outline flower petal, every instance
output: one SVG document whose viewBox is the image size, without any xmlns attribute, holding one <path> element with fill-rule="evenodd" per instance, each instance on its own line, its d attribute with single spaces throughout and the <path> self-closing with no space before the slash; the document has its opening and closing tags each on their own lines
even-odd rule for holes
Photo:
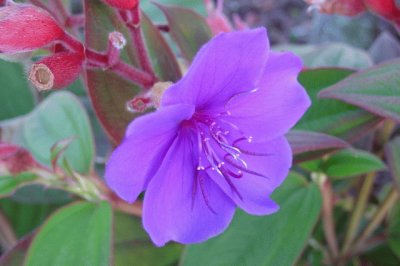
<svg viewBox="0 0 400 266">
<path fill-rule="evenodd" d="M 230 112 L 229 120 L 236 125 L 248 136 L 252 136 L 257 141 L 262 141 L 275 138 L 283 135 L 288 132 L 303 115 L 311 103 L 309 98 L 304 88 L 297 82 L 297 77 L 302 68 L 302 62 L 298 57 L 291 53 L 273 53 L 271 52 L 258 89 L 256 92 L 239 95 L 231 100 L 225 108 Z"/>
<path fill-rule="evenodd" d="M 284 137 L 280 137 L 274 140 L 262 143 L 251 143 L 245 142 L 238 144 L 238 148 L 256 153 L 267 154 L 264 156 L 258 156 L 242 154 L 240 156 L 247 164 L 248 173 L 244 169 L 242 178 L 235 178 L 228 176 L 229 181 L 213 170 L 208 171 L 209 175 L 240 208 L 251 214 L 260 215 L 270 214 L 277 211 L 279 207 L 276 203 L 269 198 L 274 189 L 280 185 L 287 176 L 292 163 L 292 155 L 290 147 L 287 141 Z M 249 173 L 251 170 L 253 174 Z"/>
<path fill-rule="evenodd" d="M 133 121 L 128 127 L 125 140 L 122 143 L 113 153 L 107 164 L 106 169 L 105 176 L 108 186 L 127 202 L 134 202 L 138 196 L 145 188 L 147 184 L 156 172 L 164 157 L 177 132 L 180 122 L 191 117 L 194 111 L 194 106 L 188 105 L 175 105 L 163 108 L 155 112 L 141 117 Z"/>
<path fill-rule="evenodd" d="M 156 175 L 151 181 L 145 194 L 143 216 L 143 223 L 145 228 L 153 241 L 157 246 L 161 246 L 171 240 L 177 241 L 185 244 L 203 241 L 220 233 L 226 229 L 232 218 L 235 210 L 235 206 L 231 199 L 207 176 L 195 177 L 196 169 L 195 160 L 197 156 L 193 149 L 193 143 L 187 138 L 181 136 L 176 139 L 162 165 Z"/>
<path fill-rule="evenodd" d="M 266 63 L 269 48 L 269 44 L 265 28 L 260 28 L 254 30 L 226 33 L 220 34 L 205 45 L 201 49 L 196 56 L 188 72 L 181 81 L 170 87 L 165 93 L 162 100 L 162 105 L 167 105 L 179 103 L 187 103 L 196 105 L 196 110 L 209 110 L 215 107 L 223 107 L 226 101 L 234 95 L 245 91 L 249 91 L 255 88 Z"/>
</svg>

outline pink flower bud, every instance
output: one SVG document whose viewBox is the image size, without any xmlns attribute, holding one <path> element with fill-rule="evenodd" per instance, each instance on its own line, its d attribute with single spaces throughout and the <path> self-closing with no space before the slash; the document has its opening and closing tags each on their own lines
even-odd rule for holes
<svg viewBox="0 0 400 266">
<path fill-rule="evenodd" d="M 104 0 L 107 4 L 113 7 L 120 9 L 126 9 L 124 10 L 132 9 L 137 5 L 138 5 L 139 0 Z"/>
<path fill-rule="evenodd" d="M 214 35 L 216 35 L 222 32 L 229 32 L 233 30 L 233 28 L 231 24 L 228 19 L 223 12 L 223 0 L 218 0 L 217 5 L 216 7 L 214 3 L 214 2 L 210 0 L 204 0 L 205 4 L 208 15 L 206 19 L 207 22 L 210 27 L 213 34 Z"/>
<path fill-rule="evenodd" d="M 49 90 L 53 88 L 57 89 L 62 88 L 70 84 L 78 78 L 82 68 L 82 64 L 84 59 L 83 55 L 77 53 L 65 52 L 61 52 L 45 58 L 39 61 L 32 65 L 29 75 L 29 79 L 40 91 L 45 90 Z"/>
<path fill-rule="evenodd" d="M 0 7 L 0 52 L 7 53 L 12 53 L 30 51 L 44 46 L 60 38 L 65 33 L 62 29 L 51 16 L 49 13 L 35 6 L 22 4 L 14 4 L 8 6 Z"/>
</svg>

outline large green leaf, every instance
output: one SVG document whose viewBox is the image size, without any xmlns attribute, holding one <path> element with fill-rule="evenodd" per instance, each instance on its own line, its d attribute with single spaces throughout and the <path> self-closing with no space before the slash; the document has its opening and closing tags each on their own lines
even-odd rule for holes
<svg viewBox="0 0 400 266">
<path fill-rule="evenodd" d="M 201 14 L 201 15 L 205 15 L 205 7 L 204 0 L 158 0 L 155 2 L 162 4 L 176 5 L 192 9 Z M 164 16 L 163 18 L 162 13 L 154 4 L 154 2 L 150 1 L 141 1 L 140 5 L 142 9 L 146 12 L 152 20 L 158 23 L 160 23 L 164 22 Z"/>
<path fill-rule="evenodd" d="M 197 13 L 192 10 L 184 8 L 177 6 L 169 6 L 157 4 L 166 17 L 170 28 L 170 32 L 171 36 L 179 47 L 182 54 L 184 58 L 191 62 L 195 55 L 202 45 L 206 43 L 211 37 L 211 31 L 209 27 L 204 18 Z"/>
<path fill-rule="evenodd" d="M 359 72 L 350 76 L 344 80 L 320 92 L 319 96 L 323 98 L 328 98 L 337 99 L 353 105 L 355 105 L 383 117 L 393 119 L 400 123 L 400 77 L 399 73 L 400 65 L 400 59 L 396 59 Z"/>
<path fill-rule="evenodd" d="M 280 188 L 274 193 L 273 198 L 280 204 L 280 210 L 275 214 L 268 216 L 261 217 L 248 215 L 242 211 L 238 211 L 233 221 L 228 229 L 221 235 L 201 244 L 189 246 L 182 260 L 182 264 L 186 266 L 195 265 L 277 265 L 282 266 L 289 265 L 293 265 L 303 249 L 312 230 L 318 219 L 321 206 L 321 196 L 316 184 L 309 184 L 301 177 L 292 173 Z"/>
<path fill-rule="evenodd" d="M 52 265 L 62 266 L 81 265 L 88 265 L 105 266 L 110 265 L 111 259 L 112 217 L 112 210 L 109 204 L 106 202 L 95 204 L 87 202 L 80 202 L 64 207 L 51 216 L 41 228 L 33 240 L 25 261 L 25 266 Z"/>
<path fill-rule="evenodd" d="M 76 171 L 83 173 L 89 173 L 92 167 L 94 156 L 94 147 L 92 134 L 88 117 L 84 109 L 74 95 L 68 92 L 62 91 L 49 95 L 32 113 L 28 115 L 22 127 L 23 145 L 30 150 L 36 159 L 43 164 L 50 165 L 51 161 L 50 151 L 52 146 L 61 140 L 73 137 L 75 138 L 65 152 L 65 157 Z"/>
<path fill-rule="evenodd" d="M 115 226 L 114 239 L 114 250 L 115 266 L 124 266 L 128 265 L 143 266 L 147 266 L 149 265 L 154 266 L 175 265 L 179 260 L 183 247 L 182 245 L 175 243 L 170 243 L 161 248 L 154 246 L 148 235 L 144 230 L 142 224 L 141 219 L 119 213 L 116 213 L 114 222 Z"/>
<path fill-rule="evenodd" d="M 356 107 L 344 103 L 337 100 L 327 99 L 318 99 L 317 96 L 321 90 L 336 83 L 349 76 L 353 71 L 345 69 L 335 68 L 323 68 L 303 71 L 299 76 L 299 80 L 306 89 L 312 101 L 312 105 L 300 121 L 295 128 L 305 130 L 326 133 L 350 141 L 352 141 L 367 133 L 379 123 L 382 119 Z"/>
<path fill-rule="evenodd" d="M 33 96 L 29 89 L 27 81 L 22 67 L 20 64 L 8 62 L 1 60 L 0 61 L 0 120 L 8 119 L 13 118 L 17 116 L 25 114 L 32 110 L 34 106 L 34 101 Z"/>
<path fill-rule="evenodd" d="M 368 173 L 370 172 L 384 170 L 386 167 L 384 163 L 377 157 L 373 154 L 365 151 L 354 149 L 345 149 L 334 154 L 328 157 L 328 159 L 324 160 L 321 165 L 321 170 L 325 173 L 330 177 L 336 177 L 338 178 L 355 176 Z"/>
</svg>

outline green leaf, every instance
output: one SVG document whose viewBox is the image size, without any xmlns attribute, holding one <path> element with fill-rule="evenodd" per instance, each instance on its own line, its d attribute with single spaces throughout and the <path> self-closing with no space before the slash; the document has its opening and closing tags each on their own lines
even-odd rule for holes
<svg viewBox="0 0 400 266">
<path fill-rule="evenodd" d="M 336 100 L 328 99 L 318 99 L 317 96 L 321 90 L 336 83 L 349 76 L 353 71 L 345 69 L 335 68 L 324 68 L 304 71 L 299 75 L 299 80 L 306 89 L 312 101 L 311 106 L 295 128 L 305 130 L 326 133 L 343 139 L 349 141 L 353 141 L 367 133 L 377 125 L 382 119 L 371 114 L 363 110 Z"/>
<path fill-rule="evenodd" d="M 84 109 L 74 95 L 68 92 L 61 91 L 52 94 L 44 101 L 27 117 L 25 122 L 22 127 L 23 144 L 27 149 L 31 151 L 35 158 L 40 162 L 47 165 L 51 165 L 51 150 L 52 146 L 61 140 L 72 137 L 76 137 L 76 139 L 68 148 L 65 152 L 65 157 L 71 164 L 75 170 L 81 173 L 89 173 L 92 168 L 94 156 L 94 147 L 92 134 L 88 117 Z"/>
<path fill-rule="evenodd" d="M 201 14 L 202 15 L 206 15 L 204 0 L 157 0 L 157 3 L 163 4 L 176 5 L 192 9 Z M 163 19 L 162 12 L 156 7 L 152 1 L 142 1 L 140 4 L 142 9 L 148 14 L 152 21 L 154 21 L 158 23 L 160 23 L 164 22 Z"/>
<path fill-rule="evenodd" d="M 5 198 L 0 200 L 0 208 L 3 213 L 5 213 L 8 219 L 12 225 L 17 237 L 21 237 L 26 235 L 30 233 L 40 225 L 54 210 L 60 206 L 55 204 L 32 204 L 32 202 L 25 203 L 17 202 L 12 198 Z"/>
<path fill-rule="evenodd" d="M 15 176 L 10 175 L 4 176 L 0 176 L 0 197 L 3 197 L 8 196 L 14 193 L 18 188 L 22 186 L 30 183 L 36 179 L 37 179 L 37 175 L 33 173 L 25 172 L 19 174 Z"/>
<path fill-rule="evenodd" d="M 314 132 L 305 131 L 301 130 L 291 130 L 286 136 L 290 144 L 292 151 L 295 156 L 294 160 L 296 164 L 297 163 L 306 161 L 321 157 L 338 149 L 344 148 L 350 145 L 348 143 L 340 139 L 326 134 Z"/>
<path fill-rule="evenodd" d="M 277 265 L 282 266 L 289 265 L 293 265 L 303 249 L 307 241 L 312 230 L 318 219 L 321 206 L 321 196 L 316 184 L 308 184 L 302 177 L 292 173 L 280 188 L 273 194 L 273 198 L 280 204 L 280 210 L 275 214 L 261 217 L 248 215 L 242 211 L 238 211 L 235 216 L 233 221 L 229 227 L 223 234 L 201 244 L 189 246 L 182 260 L 184 266 L 199 265 Z"/>
<path fill-rule="evenodd" d="M 0 120 L 10 119 L 27 113 L 31 111 L 34 107 L 34 99 L 32 94 L 28 86 L 27 80 L 25 74 L 21 65 L 17 63 L 13 63 L 0 60 L 0 88 Z"/>
<path fill-rule="evenodd" d="M 115 266 L 122 266 L 130 265 L 141 266 L 146 266 L 150 265 L 153 266 L 176 265 L 179 259 L 183 249 L 182 245 L 175 243 L 170 243 L 161 248 L 155 247 L 149 238 L 148 234 L 143 229 L 141 219 L 119 213 L 116 213 L 115 218 L 114 248 Z"/>
<path fill-rule="evenodd" d="M 189 9 L 176 6 L 169 6 L 157 4 L 166 17 L 170 28 L 170 32 L 171 36 L 178 46 L 184 58 L 190 62 L 191 62 L 197 52 L 203 44 L 204 44 L 212 38 L 211 31 L 209 27 L 204 18 L 197 13 Z"/>
<path fill-rule="evenodd" d="M 367 52 L 363 50 L 356 48 L 346 44 L 340 43 L 330 43 L 326 44 L 317 46 L 303 45 L 287 45 L 275 47 L 274 50 L 285 51 L 291 51 L 300 56 L 303 60 L 305 66 L 310 68 L 323 67 L 339 67 L 355 69 L 361 69 L 373 66 L 373 61 Z"/>
<path fill-rule="evenodd" d="M 175 56 L 167 43 L 157 28 L 153 24 L 149 18 L 144 14 L 142 12 L 142 27 L 149 54 L 151 58 L 154 69 L 157 75 L 161 80 L 166 81 L 170 81 L 175 82 L 179 80 L 181 76 L 181 72 Z"/>
<path fill-rule="evenodd" d="M 88 265 L 105 266 L 110 265 L 111 255 L 112 215 L 112 210 L 110 206 L 107 202 L 96 204 L 85 202 L 79 202 L 65 207 L 53 214 L 40 229 L 34 239 L 29 249 L 25 263 L 26 266 L 49 265 L 65 266 L 78 265 Z"/>
<path fill-rule="evenodd" d="M 350 76 L 342 81 L 320 92 L 318 97 L 325 98 L 337 99 L 362 108 L 370 112 L 386 118 L 390 118 L 400 123 L 400 77 L 399 73 L 400 65 L 400 59 L 396 59 L 359 72 Z"/>
<path fill-rule="evenodd" d="M 328 157 L 328 159 L 324 160 L 321 165 L 321 169 L 327 176 L 332 177 L 339 178 L 355 176 L 368 173 L 370 172 L 384 170 L 386 167 L 384 163 L 377 157 L 373 154 L 365 151 L 354 149 L 346 149 L 338 152 Z"/>
</svg>

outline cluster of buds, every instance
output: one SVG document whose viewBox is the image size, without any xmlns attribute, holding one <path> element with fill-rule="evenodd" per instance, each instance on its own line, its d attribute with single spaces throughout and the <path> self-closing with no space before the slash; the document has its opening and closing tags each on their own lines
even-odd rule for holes
<svg viewBox="0 0 400 266">
<path fill-rule="evenodd" d="M 11 56 L 24 52 L 29 52 L 41 48 L 53 45 L 55 53 L 44 58 L 32 65 L 29 75 L 30 81 L 40 90 L 47 90 L 55 88 L 61 88 L 67 86 L 78 78 L 85 58 L 83 45 L 69 36 L 48 12 L 38 7 L 32 5 L 11 3 L 0 8 L 0 39 L 0 53 Z M 66 46 L 62 45 L 65 41 L 69 41 Z"/>
<path fill-rule="evenodd" d="M 336 14 L 348 16 L 354 16 L 362 13 L 366 11 L 369 11 L 388 20 L 392 22 L 397 26 L 400 26 L 400 7 L 396 4 L 396 0 L 304 0 L 310 5 L 310 9 L 318 9 L 320 12 L 330 14 Z"/>
<path fill-rule="evenodd" d="M 28 77 L 32 84 L 40 90 L 58 89 L 68 86 L 78 78 L 84 66 L 112 70 L 123 77 L 145 87 L 144 83 L 153 82 L 153 77 L 145 74 L 130 66 L 120 61 L 120 52 L 126 44 L 124 36 L 118 32 L 110 32 L 108 50 L 104 52 L 97 52 L 87 48 L 78 40 L 65 31 L 61 25 L 68 25 L 52 16 L 51 10 L 44 10 L 47 6 L 39 7 L 28 4 L 18 4 L 10 0 L 0 0 L 0 43 L 0 57 L 7 59 L 14 60 L 22 58 L 26 58 L 26 54 L 30 55 L 32 51 L 42 48 L 50 52 L 49 55 L 32 64 Z M 122 16 L 126 16 L 130 21 L 132 16 L 139 14 L 139 0 L 104 0 L 104 3 L 115 9 Z M 65 17 L 62 21 L 74 18 L 64 9 Z"/>
</svg>

